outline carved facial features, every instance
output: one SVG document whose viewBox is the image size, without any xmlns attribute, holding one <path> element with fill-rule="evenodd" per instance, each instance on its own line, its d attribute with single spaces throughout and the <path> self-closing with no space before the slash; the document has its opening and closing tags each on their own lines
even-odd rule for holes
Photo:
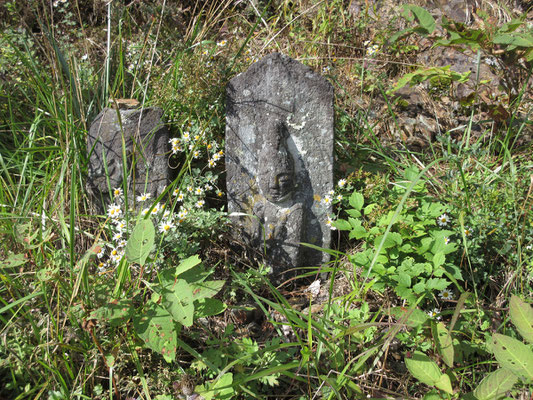
<svg viewBox="0 0 533 400">
<path fill-rule="evenodd" d="M 294 167 L 292 157 L 288 150 L 286 143 L 286 128 L 280 123 L 275 123 L 263 133 L 263 145 L 259 159 L 259 186 L 263 195 L 268 201 L 276 203 L 289 199 L 293 193 L 295 184 L 294 173 Z"/>
</svg>

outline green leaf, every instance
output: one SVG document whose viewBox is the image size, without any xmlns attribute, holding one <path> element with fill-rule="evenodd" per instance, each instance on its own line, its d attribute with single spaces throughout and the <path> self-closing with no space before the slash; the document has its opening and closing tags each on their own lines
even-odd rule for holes
<svg viewBox="0 0 533 400">
<path fill-rule="evenodd" d="M 24 254 L 16 254 L 10 253 L 5 259 L 0 261 L 0 268 L 13 268 L 24 264 L 28 262 Z"/>
<path fill-rule="evenodd" d="M 400 234 L 396 232 L 389 232 L 389 233 L 385 238 L 384 242 L 383 243 L 382 249 L 386 249 L 401 245 L 402 241 L 402 238 Z M 374 243 L 374 247 L 378 248 L 382 241 L 384 237 L 385 236 L 381 235 L 375 238 Z"/>
<path fill-rule="evenodd" d="M 135 330 L 139 337 L 144 340 L 146 346 L 163 356 L 168 363 L 172 362 L 175 358 L 177 346 L 177 332 L 175 324 L 167 310 L 155 303 L 151 303 L 144 311 L 143 315 L 135 316 L 133 321 Z"/>
<path fill-rule="evenodd" d="M 512 388 L 519 378 L 513 373 L 506 369 L 502 368 L 492 372 L 485 377 L 474 391 L 475 397 L 479 400 L 498 400 L 505 396 L 506 392 L 512 389 Z"/>
<path fill-rule="evenodd" d="M 343 231 L 347 231 L 352 229 L 351 224 L 347 221 L 342 219 L 338 219 L 333 222 L 333 226 L 339 230 Z"/>
<path fill-rule="evenodd" d="M 533 47 L 533 36 L 529 34 L 507 33 L 503 33 L 495 36 L 492 43 L 499 44 L 505 44 L 514 46 L 525 47 Z"/>
<path fill-rule="evenodd" d="M 439 251 L 433 257 L 433 264 L 435 268 L 438 268 L 445 263 L 445 257 L 444 253 Z"/>
<path fill-rule="evenodd" d="M 176 266 L 175 277 L 176 277 L 192 268 L 201 263 L 199 256 L 195 255 L 192 256 L 180 262 L 180 263 L 177 268 Z"/>
<path fill-rule="evenodd" d="M 227 308 L 225 304 L 220 301 L 221 300 L 210 298 L 204 298 L 199 300 L 195 301 L 195 317 L 199 318 L 211 316 L 219 314 Z"/>
<path fill-rule="evenodd" d="M 494 334 L 492 338 L 492 349 L 497 360 L 501 366 L 513 372 L 519 376 L 531 380 L 533 379 L 533 353 L 526 345 L 515 339 L 505 335 L 498 334 Z"/>
<path fill-rule="evenodd" d="M 521 336 L 528 342 L 533 343 L 533 309 L 531 305 L 525 302 L 515 295 L 512 295 L 510 302 L 510 316 L 511 320 L 516 327 Z"/>
<path fill-rule="evenodd" d="M 358 240 L 362 238 L 366 238 L 368 235 L 368 234 L 363 226 L 360 225 L 356 227 L 352 227 L 352 229 L 349 235 L 349 238 Z"/>
<path fill-rule="evenodd" d="M 154 245 L 155 235 L 155 230 L 152 222 L 149 218 L 138 221 L 126 245 L 126 256 L 129 261 L 143 265 L 144 265 Z"/>
<path fill-rule="evenodd" d="M 360 218 L 361 216 L 361 212 L 358 210 L 352 209 L 348 209 L 347 208 L 346 213 L 352 217 L 356 218 Z"/>
<path fill-rule="evenodd" d="M 179 278 L 174 284 L 164 287 L 161 294 L 162 298 L 162 304 L 172 316 L 175 321 L 188 327 L 192 325 L 194 313 L 193 293 L 189 284 L 185 281 Z"/>
<path fill-rule="evenodd" d="M 360 211 L 362 208 L 364 204 L 364 199 L 363 195 L 355 191 L 354 191 L 350 197 L 349 199 L 349 203 L 355 210 Z"/>
<path fill-rule="evenodd" d="M 391 314 L 399 321 L 403 321 L 408 326 L 413 327 L 417 327 L 425 323 L 429 318 L 427 314 L 421 310 L 416 308 L 409 309 L 402 307 L 395 307 L 391 309 Z"/>
<path fill-rule="evenodd" d="M 132 317 L 134 313 L 134 309 L 132 301 L 128 299 L 124 299 L 116 300 L 117 299 L 109 301 L 109 303 L 92 312 L 90 318 L 97 319 L 109 323 L 109 325 L 114 327 L 123 325 Z"/>
<path fill-rule="evenodd" d="M 452 388 L 450 379 L 448 375 L 444 374 L 442 374 L 439 380 L 435 383 L 435 387 L 449 394 L 453 394 L 453 390 Z"/>
<path fill-rule="evenodd" d="M 436 26 L 435 21 L 431 14 L 423 8 L 415 5 L 404 5 L 404 9 L 409 10 L 414 14 L 420 25 L 427 33 L 431 33 L 434 31 Z"/>
<path fill-rule="evenodd" d="M 404 273 L 399 273 L 397 276 L 393 276 L 392 279 L 396 280 L 399 284 L 400 285 L 407 287 L 410 287 L 411 285 L 411 278 L 408 274 Z"/>
<path fill-rule="evenodd" d="M 216 280 L 212 281 L 207 281 L 198 283 L 190 284 L 190 287 L 192 291 L 193 296 L 193 300 L 198 300 L 203 298 L 212 297 L 218 293 L 225 283 L 225 280 Z"/>
<path fill-rule="evenodd" d="M 452 342 L 452 337 L 449 333 L 445 326 L 441 321 L 434 325 L 433 334 L 434 339 L 437 344 L 437 349 L 443 360 L 449 367 L 453 367 L 454 353 L 454 348 Z"/>
<path fill-rule="evenodd" d="M 429 386 L 435 386 L 440 380 L 443 375 L 435 362 L 433 361 L 427 356 L 419 351 L 415 351 L 411 358 L 405 357 L 405 363 L 407 367 L 410 372 L 416 379 Z"/>
<path fill-rule="evenodd" d="M 363 209 L 365 215 L 366 215 L 370 214 L 377 205 L 377 203 L 372 203 L 368 205 Z"/>
</svg>

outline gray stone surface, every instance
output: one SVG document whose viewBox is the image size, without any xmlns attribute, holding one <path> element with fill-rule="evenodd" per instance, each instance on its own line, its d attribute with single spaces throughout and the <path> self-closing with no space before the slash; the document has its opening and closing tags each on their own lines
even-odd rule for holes
<svg viewBox="0 0 533 400">
<path fill-rule="evenodd" d="M 286 56 L 275 53 L 265 57 L 253 65 L 245 72 L 233 78 L 227 88 L 226 133 L 226 155 L 228 206 L 235 228 L 235 235 L 262 253 L 276 278 L 291 268 L 320 265 L 328 260 L 327 254 L 300 245 L 300 241 L 318 246 L 328 248 L 330 244 L 331 232 L 326 223 L 332 205 L 324 205 L 321 201 L 333 187 L 333 155 L 334 131 L 333 89 L 327 80 L 300 63 Z"/>
<path fill-rule="evenodd" d="M 109 186 L 111 190 L 117 187 L 122 187 L 123 177 L 122 146 L 122 132 L 124 136 L 127 164 L 128 200 L 132 201 L 135 195 L 146 192 L 150 192 L 153 198 L 160 194 L 169 182 L 168 154 L 169 146 L 169 133 L 162 121 L 162 109 L 155 108 L 119 110 L 106 108 L 92 122 L 88 135 L 87 150 L 90 156 L 89 161 L 87 188 L 99 204 L 108 202 L 110 198 Z"/>
</svg>

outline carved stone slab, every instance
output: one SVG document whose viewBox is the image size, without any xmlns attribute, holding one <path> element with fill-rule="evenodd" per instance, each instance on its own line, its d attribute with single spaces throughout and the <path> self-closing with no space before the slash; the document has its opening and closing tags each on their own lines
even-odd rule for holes
<svg viewBox="0 0 533 400">
<path fill-rule="evenodd" d="M 168 154 L 169 133 L 162 121 L 162 110 L 158 108 L 150 108 L 130 110 L 120 110 L 105 108 L 95 119 L 92 123 L 88 134 L 87 149 L 89 156 L 88 180 L 87 187 L 90 193 L 97 199 L 106 203 L 110 200 L 109 185 L 112 190 L 118 187 L 122 188 L 123 177 L 122 144 L 122 132 L 124 136 L 127 163 L 128 198 L 131 203 L 135 195 L 146 192 L 150 192 L 153 198 L 162 192 L 169 181 Z"/>
<path fill-rule="evenodd" d="M 226 153 L 228 206 L 235 228 L 235 234 L 262 253 L 271 267 L 274 277 L 291 268 L 319 265 L 328 260 L 327 254 L 299 245 L 304 242 L 327 248 L 330 244 L 331 231 L 326 222 L 332 207 L 319 201 L 333 189 L 333 160 L 334 128 L 333 87 L 322 77 L 300 63 L 284 55 L 275 53 L 267 56 L 251 66 L 247 71 L 233 78 L 227 88 Z"/>
</svg>

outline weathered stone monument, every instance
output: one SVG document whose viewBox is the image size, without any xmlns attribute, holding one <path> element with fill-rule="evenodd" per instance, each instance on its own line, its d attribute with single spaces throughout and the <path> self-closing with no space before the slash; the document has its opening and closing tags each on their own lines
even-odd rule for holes
<svg viewBox="0 0 533 400">
<path fill-rule="evenodd" d="M 329 259 L 325 253 L 303 246 L 299 243 L 310 243 L 320 247 L 329 247 L 331 232 L 326 222 L 332 206 L 319 201 L 333 189 L 333 154 L 334 132 L 333 88 L 327 80 L 300 63 L 286 56 L 275 53 L 265 57 L 250 67 L 247 71 L 233 78 L 227 87 L 226 148 L 228 206 L 237 237 L 262 253 L 266 262 L 271 268 L 274 279 L 279 280 L 285 271 L 299 267 L 318 266 Z"/>
<path fill-rule="evenodd" d="M 92 123 L 88 134 L 87 149 L 89 155 L 88 182 L 87 186 L 89 191 L 98 202 L 109 202 L 111 189 L 122 188 L 124 175 L 122 156 L 123 152 L 122 137 L 124 138 L 127 170 L 128 196 L 131 203 L 135 195 L 146 192 L 151 193 L 152 198 L 160 194 L 169 182 L 168 154 L 169 133 L 162 121 L 162 110 L 158 108 L 132 109 L 120 109 L 104 108 Z"/>
</svg>

